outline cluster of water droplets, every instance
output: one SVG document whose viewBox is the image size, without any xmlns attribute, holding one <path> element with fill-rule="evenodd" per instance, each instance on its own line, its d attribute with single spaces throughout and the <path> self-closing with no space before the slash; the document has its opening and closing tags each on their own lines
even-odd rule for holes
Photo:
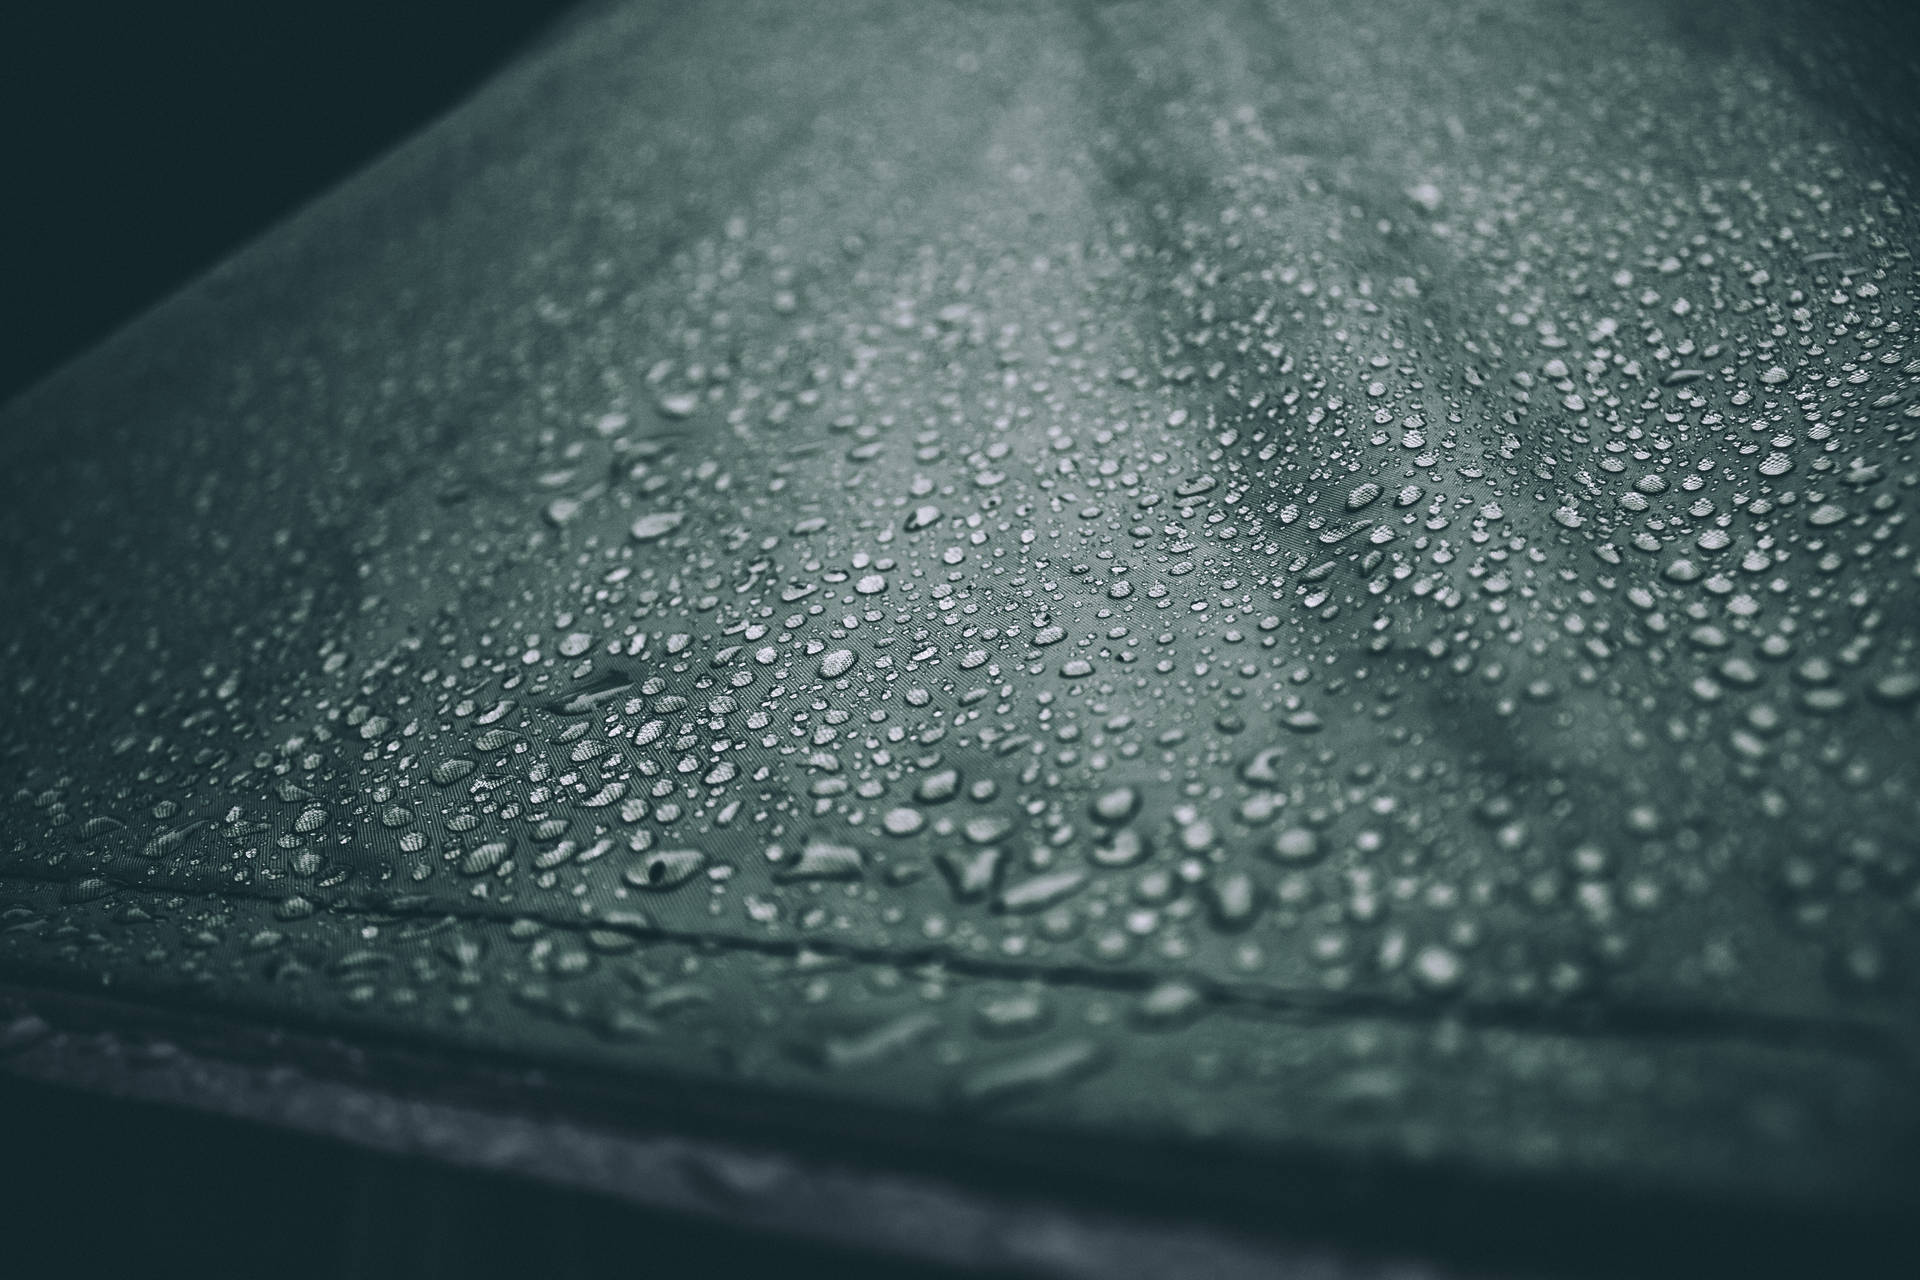
<svg viewBox="0 0 1920 1280">
<path fill-rule="evenodd" d="M 856 162 L 874 127 L 859 111 L 826 109 L 792 186 L 776 178 L 662 258 L 644 225 L 649 166 L 699 176 L 696 134 L 620 118 L 584 159 L 590 179 L 476 305 L 499 308 L 494 352 L 455 350 L 424 320 L 390 319 L 393 359 L 349 342 L 361 369 L 334 412 L 400 434 L 421 464 L 387 489 L 376 450 L 267 539 L 296 582 L 320 546 L 341 560 L 327 596 L 268 594 L 247 636 L 172 640 L 164 615 L 84 639 L 85 667 L 14 667 L 39 720 L 15 724 L 1 957 L 140 977 L 464 1030 L 535 1019 L 564 1045 L 886 1097 L 937 1087 L 971 1104 L 1056 1090 L 1129 1062 L 1119 1098 L 1162 1071 L 1200 1131 L 1233 1126 L 1226 1078 L 1300 1091 L 1269 1128 L 1410 1112 L 1443 1079 L 1563 1080 L 1555 1010 L 1673 1004 L 1896 1018 L 1920 894 L 1913 852 L 1916 574 L 1910 514 L 1920 410 L 1908 192 L 1867 155 L 1732 70 L 1668 99 L 1741 99 L 1755 138 L 1694 137 L 1600 80 L 1674 73 L 1574 61 L 1428 120 L 1422 95 L 1461 68 L 1326 35 L 1312 75 L 1276 76 L 1211 28 L 1157 42 L 1112 14 L 1087 55 L 932 41 L 929 100 L 901 123 L 966 154 L 957 175 L 901 154 L 893 177 Z M 484 383 L 492 360 L 510 387 L 455 428 L 405 414 L 444 385 Z M 243 417 L 262 380 L 309 378 L 292 352 L 266 345 L 226 391 Z M 977 138 L 939 112 L 1005 89 L 1015 125 Z M 1532 1058 L 1463 1041 L 1462 1018 L 1544 1035 Z M 1267 1029 L 1201 1051 L 1168 1034 L 1206 1017 Z M 134 689 L 143 663 L 168 679 L 113 706 L 86 700 L 93 680 Z M 1656 1071 L 1630 1058 L 1594 1089 L 1647 1094 Z M 284 490 L 313 481 L 245 458 Z"/>
</svg>

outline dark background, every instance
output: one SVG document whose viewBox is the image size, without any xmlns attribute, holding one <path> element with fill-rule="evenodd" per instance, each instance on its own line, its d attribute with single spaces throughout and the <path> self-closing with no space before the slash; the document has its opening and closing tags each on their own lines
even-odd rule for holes
<svg viewBox="0 0 1920 1280">
<path fill-rule="evenodd" d="M 472 0 L 442 4 L 353 0 L 160 0 L 147 4 L 25 0 L 0 6 L 0 113 L 6 146 L 0 154 L 0 284 L 6 321 L 0 341 L 0 402 L 7 401 L 454 105 L 571 6 L 561 0 Z"/>
</svg>

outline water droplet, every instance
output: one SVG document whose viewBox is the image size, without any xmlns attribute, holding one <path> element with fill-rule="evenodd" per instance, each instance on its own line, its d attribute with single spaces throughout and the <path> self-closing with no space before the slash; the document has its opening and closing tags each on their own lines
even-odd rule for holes
<svg viewBox="0 0 1920 1280">
<path fill-rule="evenodd" d="M 623 876 L 626 883 L 635 887 L 652 891 L 665 891 L 675 889 L 689 881 L 705 867 L 707 860 L 703 852 L 691 849 L 652 851 L 640 864 L 628 867 Z"/>
<path fill-rule="evenodd" d="M 630 533 L 635 541 L 645 542 L 661 539 L 676 530 L 684 521 L 684 514 L 679 512 L 660 512 L 642 516 L 631 522 Z"/>
<path fill-rule="evenodd" d="M 1038 1093 L 1051 1092 L 1096 1074 L 1109 1063 L 1109 1056 L 1101 1046 L 1091 1040 L 1073 1039 L 976 1068 L 961 1079 L 957 1087 L 958 1098 L 969 1104 L 984 1105 L 1005 1102 Z"/>
</svg>

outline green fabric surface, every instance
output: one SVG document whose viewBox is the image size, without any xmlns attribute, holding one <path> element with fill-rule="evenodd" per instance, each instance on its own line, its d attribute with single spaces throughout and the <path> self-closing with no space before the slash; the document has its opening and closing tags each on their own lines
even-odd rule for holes
<svg viewBox="0 0 1920 1280">
<path fill-rule="evenodd" d="M 1300 3 L 627 5 L 594 8 L 417 139 L 0 413 L 7 784 L 0 808 L 0 974 L 367 1036 L 592 1068 L 648 1089 L 743 1088 L 883 1133 L 891 1115 L 930 1131 L 1215 1154 L 1258 1184 L 1309 1158 L 1821 1205 L 1913 1205 L 1917 1170 L 1916 598 L 1915 63 L 1867 23 L 1743 5 Z"/>
</svg>

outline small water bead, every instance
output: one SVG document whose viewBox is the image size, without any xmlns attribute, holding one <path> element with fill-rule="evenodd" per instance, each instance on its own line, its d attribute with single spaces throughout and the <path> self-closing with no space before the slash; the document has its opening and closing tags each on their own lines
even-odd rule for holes
<svg viewBox="0 0 1920 1280">
<path fill-rule="evenodd" d="M 1090 805 L 1090 812 L 1095 819 L 1105 824 L 1114 825 L 1126 822 L 1137 812 L 1140 804 L 1140 795 L 1134 788 L 1123 786 L 1103 792 L 1094 798 Z"/>
<path fill-rule="evenodd" d="M 1040 992 L 1025 991 L 983 1000 L 975 1009 L 975 1023 L 982 1034 L 994 1037 L 1011 1037 L 1035 1033 L 1047 1027 L 1053 1020 L 1051 1008 Z"/>
<path fill-rule="evenodd" d="M 1178 979 L 1169 979 L 1156 984 L 1141 996 L 1134 1012 L 1134 1020 L 1139 1026 L 1158 1030 L 1187 1025 L 1196 1019 L 1205 1009 L 1206 995 L 1192 983 Z"/>
<path fill-rule="evenodd" d="M 1207 898 L 1210 915 L 1216 927 L 1229 931 L 1244 929 L 1253 922 L 1260 908 L 1261 891 L 1257 882 L 1247 872 L 1237 871 L 1218 876 L 1207 883 Z"/>
<path fill-rule="evenodd" d="M 995 901 L 997 910 L 1014 913 L 1031 913 L 1047 908 L 1078 892 L 1086 883 L 1088 873 L 1079 869 L 1064 869 L 1058 871 L 1037 875 L 1009 885 L 998 894 Z"/>
<path fill-rule="evenodd" d="M 633 521 L 630 527 L 630 534 L 636 542 L 650 542 L 664 538 L 680 527 L 686 517 L 682 512 L 660 512 L 642 516 Z"/>
<path fill-rule="evenodd" d="M 888 834 L 901 837 L 913 835 L 922 829 L 926 823 L 926 817 L 922 812 L 911 807 L 897 807 L 887 810 L 882 816 L 882 827 Z"/>
<path fill-rule="evenodd" d="M 860 878 L 865 872 L 865 858 L 861 850 L 853 846 L 821 840 L 809 840 L 801 849 L 798 856 L 783 860 L 776 864 L 775 877 L 781 880 L 851 880 Z"/>
<path fill-rule="evenodd" d="M 961 1078 L 955 1089 L 960 1100 L 968 1104 L 985 1105 L 1006 1102 L 1030 1095 L 1056 1091 L 1099 1072 L 1110 1063 L 1110 1055 L 1098 1042 L 1079 1037 L 978 1067 Z"/>
<path fill-rule="evenodd" d="M 961 781 L 960 773 L 951 767 L 926 774 L 915 787 L 915 798 L 923 804 L 940 804 L 952 799 L 959 793 Z"/>
<path fill-rule="evenodd" d="M 1428 946 L 1420 949 L 1414 957 L 1411 972 L 1417 984 L 1424 990 L 1438 994 L 1450 992 L 1460 986 L 1464 978 L 1465 968 L 1457 954 L 1447 948 L 1439 946 Z"/>
<path fill-rule="evenodd" d="M 631 886 L 650 891 L 664 892 L 678 888 L 696 876 L 708 864 L 704 852 L 692 849 L 657 850 L 647 855 L 642 862 L 628 867 L 623 873 L 623 879 Z"/>
<path fill-rule="evenodd" d="M 1314 832 L 1304 827 L 1291 826 L 1277 832 L 1268 847 L 1272 856 L 1281 862 L 1304 863 L 1317 859 L 1323 852 L 1320 840 Z"/>
</svg>

